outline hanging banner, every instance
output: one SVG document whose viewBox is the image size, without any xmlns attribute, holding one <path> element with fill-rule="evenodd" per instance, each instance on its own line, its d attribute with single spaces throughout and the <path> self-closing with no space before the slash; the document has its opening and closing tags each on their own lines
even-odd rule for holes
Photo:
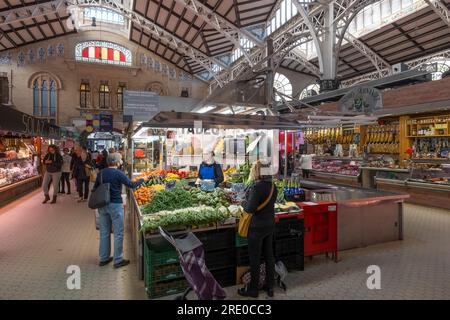
<svg viewBox="0 0 450 320">
<path fill-rule="evenodd" d="M 73 137 L 73 133 L 67 130 L 51 124 L 45 119 L 39 119 L 10 107 L 2 106 L 0 109 L 0 130 L 32 137 L 40 136 L 41 137 L 53 139 L 61 139 L 69 137 Z"/>
<path fill-rule="evenodd" d="M 99 117 L 99 131 L 102 132 L 113 132 L 113 115 L 107 114 L 100 114 Z"/>
<path fill-rule="evenodd" d="M 381 92 L 377 89 L 372 87 L 362 86 L 357 87 L 353 88 L 342 97 L 339 101 L 339 107 L 341 112 L 358 113 L 371 113 L 376 110 L 382 109 L 383 106 L 382 101 L 382 96 Z"/>
<path fill-rule="evenodd" d="M 123 117 L 123 122 L 139 121 L 146 122 L 151 120 L 159 111 L 159 96 L 157 93 L 148 91 L 136 91 L 124 90 Z"/>
</svg>

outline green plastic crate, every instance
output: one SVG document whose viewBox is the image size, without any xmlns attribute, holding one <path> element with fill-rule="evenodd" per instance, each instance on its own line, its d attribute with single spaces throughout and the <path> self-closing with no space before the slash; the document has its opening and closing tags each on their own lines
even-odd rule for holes
<svg viewBox="0 0 450 320">
<path fill-rule="evenodd" d="M 236 247 L 241 247 L 246 246 L 248 245 L 248 241 L 247 238 L 244 238 L 238 235 L 240 234 L 236 233 L 236 240 L 235 238 Z"/>
<path fill-rule="evenodd" d="M 158 266 L 169 264 L 178 263 L 179 261 L 178 253 L 172 245 L 163 238 L 158 238 L 154 240 L 147 240 L 145 243 L 144 257 L 147 264 L 153 267 Z"/>
<path fill-rule="evenodd" d="M 170 281 L 154 283 L 151 287 L 146 287 L 148 297 L 151 299 L 157 298 L 161 297 L 175 294 L 180 293 L 186 290 L 188 286 L 187 280 L 183 279 L 177 279 L 179 280 L 174 280 Z"/>
</svg>

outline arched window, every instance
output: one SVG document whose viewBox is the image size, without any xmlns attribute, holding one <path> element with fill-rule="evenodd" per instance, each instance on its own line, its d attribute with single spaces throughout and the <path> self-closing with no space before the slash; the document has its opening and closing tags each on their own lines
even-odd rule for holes
<svg viewBox="0 0 450 320">
<path fill-rule="evenodd" d="M 317 84 L 311 84 L 301 91 L 299 98 L 301 100 L 311 96 L 318 95 L 320 91 L 320 86 Z"/>
<path fill-rule="evenodd" d="M 56 120 L 58 108 L 58 96 L 59 82 L 51 75 L 43 73 L 31 79 L 31 83 L 33 92 L 33 115 L 40 118 L 46 118 L 52 123 L 56 123 Z"/>
<path fill-rule="evenodd" d="M 81 82 L 80 89 L 80 107 L 83 108 L 90 108 L 91 106 L 91 91 L 89 83 L 85 80 Z"/>
<path fill-rule="evenodd" d="M 99 108 L 104 109 L 109 109 L 110 107 L 110 90 L 109 85 L 105 82 L 100 85 L 99 92 Z"/>
<path fill-rule="evenodd" d="M 121 83 L 119 83 L 119 86 L 117 88 L 117 108 L 118 110 L 122 110 L 123 108 L 123 97 L 124 91 L 126 88 L 125 84 Z"/>
<path fill-rule="evenodd" d="M 274 79 L 274 89 L 279 92 L 285 95 L 291 96 L 292 94 L 292 86 L 288 78 L 282 74 L 278 73 L 276 73 Z M 276 93 L 274 93 L 275 100 L 278 101 L 282 101 L 281 97 Z M 284 100 L 292 100 L 285 96 L 284 96 L 283 97 Z"/>
<path fill-rule="evenodd" d="M 131 51 L 121 46 L 114 43 L 103 41 L 88 41 L 86 42 L 78 43 L 75 48 L 75 59 L 78 61 L 87 62 L 91 62 L 107 64 L 127 66 L 132 66 L 132 56 Z"/>
</svg>

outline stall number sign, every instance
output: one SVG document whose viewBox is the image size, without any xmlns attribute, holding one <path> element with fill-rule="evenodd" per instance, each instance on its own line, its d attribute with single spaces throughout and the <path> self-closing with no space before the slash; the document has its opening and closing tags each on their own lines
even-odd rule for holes
<svg viewBox="0 0 450 320">
<path fill-rule="evenodd" d="M 381 92 L 377 89 L 371 87 L 361 86 L 352 89 L 341 98 L 339 102 L 339 105 L 341 112 L 364 113 L 370 113 L 374 111 L 382 108 L 382 97 Z"/>
<path fill-rule="evenodd" d="M 159 111 L 159 96 L 157 93 L 148 91 L 136 91 L 124 90 L 124 97 L 123 120 L 125 122 L 137 121 L 144 122 L 150 121 Z"/>
</svg>

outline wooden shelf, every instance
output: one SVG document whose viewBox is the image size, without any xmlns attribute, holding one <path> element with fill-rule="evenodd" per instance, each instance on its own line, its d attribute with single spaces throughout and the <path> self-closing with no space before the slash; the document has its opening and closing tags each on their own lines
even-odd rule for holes
<svg viewBox="0 0 450 320">
<path fill-rule="evenodd" d="M 414 136 L 405 136 L 408 138 L 429 138 L 444 137 L 444 138 L 446 137 L 450 137 L 450 134 L 445 134 L 447 135 L 430 135 Z"/>
</svg>

